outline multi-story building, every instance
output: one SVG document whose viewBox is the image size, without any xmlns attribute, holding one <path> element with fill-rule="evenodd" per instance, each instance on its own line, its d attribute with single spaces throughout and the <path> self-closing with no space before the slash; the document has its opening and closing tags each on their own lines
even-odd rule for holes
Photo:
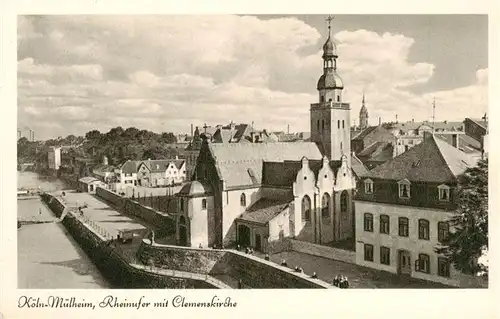
<svg viewBox="0 0 500 319">
<path fill-rule="evenodd" d="M 48 168 L 57 171 L 61 165 L 61 148 L 59 147 L 51 147 L 48 152 Z"/>
<path fill-rule="evenodd" d="M 335 45 L 330 35 L 323 47 L 323 72 L 317 84 L 318 102 L 310 105 L 311 142 L 280 143 L 219 143 L 211 137 L 201 134 L 203 141 L 193 176 L 195 180 L 185 185 L 177 195 L 179 199 L 178 213 L 176 217 L 177 237 L 179 245 L 196 246 L 219 245 L 234 242 L 265 251 L 268 242 L 284 237 L 292 236 L 299 240 L 328 246 L 340 240 L 354 239 L 352 196 L 354 192 L 356 176 L 361 176 L 352 170 L 364 167 L 350 152 L 350 105 L 342 99 L 343 83 L 337 72 L 337 54 Z"/>
<path fill-rule="evenodd" d="M 138 162 L 137 167 L 137 175 L 138 185 L 148 187 L 157 187 L 183 183 L 186 179 L 186 164 L 185 160 L 176 158 L 175 160 L 150 160 Z"/>
<path fill-rule="evenodd" d="M 457 286 L 465 285 L 470 278 L 455 270 L 448 260 L 434 251 L 450 232 L 449 220 L 457 207 L 456 189 L 458 176 L 468 167 L 475 166 L 478 158 L 474 158 L 430 133 L 426 133 L 422 142 L 399 156 L 373 169 L 360 180 L 355 200 L 356 224 L 356 262 L 360 265 L 416 278 Z"/>
</svg>

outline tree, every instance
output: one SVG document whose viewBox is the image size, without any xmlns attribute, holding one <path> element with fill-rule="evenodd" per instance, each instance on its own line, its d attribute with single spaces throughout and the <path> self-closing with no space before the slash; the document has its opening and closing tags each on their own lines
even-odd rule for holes
<svg viewBox="0 0 500 319">
<path fill-rule="evenodd" d="M 457 195 L 458 209 L 454 215 L 450 220 L 450 225 L 452 229 L 447 239 L 443 242 L 444 248 L 438 249 L 437 252 L 442 253 L 450 259 L 456 269 L 468 274 L 476 274 L 488 271 L 487 265 L 478 264 L 478 260 L 488 249 L 488 159 L 479 161 L 477 166 L 466 169 L 464 173 L 458 177 L 458 184 Z"/>
</svg>

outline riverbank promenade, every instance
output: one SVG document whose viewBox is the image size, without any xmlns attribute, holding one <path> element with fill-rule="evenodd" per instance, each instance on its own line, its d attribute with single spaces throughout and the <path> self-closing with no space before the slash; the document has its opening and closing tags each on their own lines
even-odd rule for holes
<svg viewBox="0 0 500 319">
<path fill-rule="evenodd" d="M 68 192 L 63 197 L 58 193 L 53 195 L 63 199 L 65 205 L 73 207 L 82 207 L 83 217 L 89 220 L 109 236 L 115 239 L 119 233 L 119 230 L 126 229 L 146 229 L 148 226 L 143 223 L 123 215 L 98 198 L 94 195 L 88 193 Z"/>
</svg>

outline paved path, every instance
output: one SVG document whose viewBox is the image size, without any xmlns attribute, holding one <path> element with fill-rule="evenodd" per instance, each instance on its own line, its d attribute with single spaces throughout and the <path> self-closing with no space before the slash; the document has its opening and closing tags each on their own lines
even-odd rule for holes
<svg viewBox="0 0 500 319">
<path fill-rule="evenodd" d="M 118 234 L 118 230 L 123 229 L 145 229 L 146 227 L 141 223 L 121 214 L 102 201 L 97 198 L 93 195 L 86 193 L 78 193 L 66 193 L 64 199 L 68 206 L 81 206 L 87 203 L 87 208 L 82 209 L 84 216 L 88 218 L 102 228 L 104 228 L 111 236 L 116 237 Z"/>
<path fill-rule="evenodd" d="M 356 265 L 302 253 L 289 251 L 276 254 L 270 256 L 270 260 L 279 264 L 284 258 L 287 262 L 288 266 L 293 268 L 296 266 L 302 267 L 305 274 L 311 274 L 315 271 L 319 278 L 331 284 L 333 278 L 337 275 L 342 275 L 347 276 L 349 280 L 350 288 L 452 288 L 439 284 L 425 281 L 412 278 L 408 280 L 397 275 Z"/>
</svg>

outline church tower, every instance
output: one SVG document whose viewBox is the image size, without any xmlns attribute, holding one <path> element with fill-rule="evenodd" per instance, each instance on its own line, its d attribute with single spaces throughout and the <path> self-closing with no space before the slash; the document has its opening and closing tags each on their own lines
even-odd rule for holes
<svg viewBox="0 0 500 319">
<path fill-rule="evenodd" d="M 317 84 L 317 89 L 319 93 L 319 103 L 313 103 L 310 108 L 311 140 L 317 144 L 323 154 L 327 156 L 329 160 L 341 160 L 342 155 L 346 155 L 349 168 L 351 159 L 350 140 L 350 107 L 349 103 L 344 103 L 342 98 L 343 82 L 341 78 L 337 73 L 337 56 L 336 47 L 331 37 L 331 22 L 333 18 L 329 16 L 328 21 L 329 36 L 323 47 L 323 72 Z"/>
<path fill-rule="evenodd" d="M 368 126 L 368 113 L 367 109 L 365 105 L 365 96 L 363 93 L 362 106 L 360 110 L 359 116 L 360 130 L 363 130 L 367 128 Z"/>
</svg>

